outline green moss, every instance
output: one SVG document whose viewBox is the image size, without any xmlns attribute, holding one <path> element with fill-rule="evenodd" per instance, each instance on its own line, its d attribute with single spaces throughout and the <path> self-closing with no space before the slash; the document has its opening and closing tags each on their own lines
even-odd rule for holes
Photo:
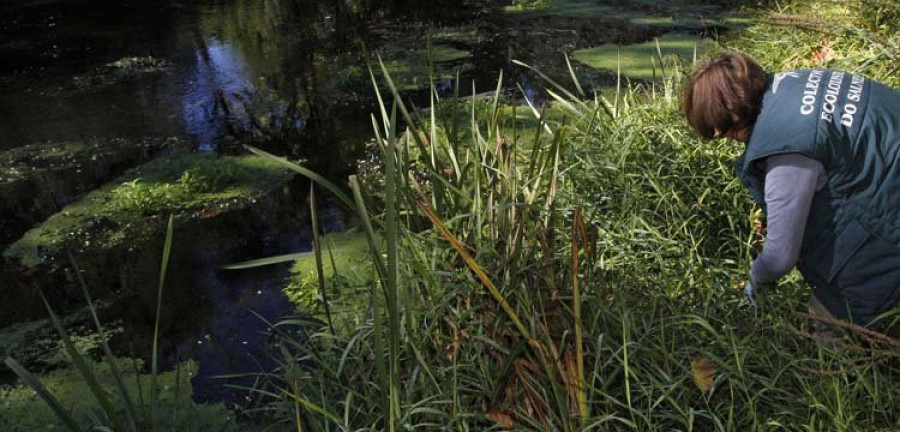
<svg viewBox="0 0 900 432">
<path fill-rule="evenodd" d="M 323 237 L 323 269 L 331 302 L 342 303 L 348 300 L 354 303 L 360 303 L 359 299 L 348 296 L 346 290 L 340 288 L 360 287 L 373 279 L 374 274 L 369 247 L 364 233 L 356 232 L 330 233 Z M 291 301 L 306 312 L 320 311 L 321 303 L 315 256 L 309 256 L 297 260 L 293 265 L 289 282 L 284 291 Z M 332 266 L 332 256 L 334 261 Z"/>
<path fill-rule="evenodd" d="M 644 80 L 650 80 L 654 78 L 654 65 L 656 69 L 656 77 L 660 75 L 657 41 L 650 41 L 645 43 L 621 46 L 610 44 L 606 44 L 591 48 L 578 50 L 573 54 L 576 60 L 594 68 L 607 70 L 615 73 L 620 64 L 623 76 Z M 664 56 L 673 55 L 681 56 L 686 59 L 691 59 L 696 48 L 698 55 L 714 46 L 714 42 L 707 39 L 702 39 L 695 36 L 677 33 L 670 33 L 658 39 L 659 50 Z"/>
<path fill-rule="evenodd" d="M 388 72 L 399 91 L 414 91 L 426 89 L 430 86 L 428 49 L 424 37 L 410 40 L 400 40 L 386 46 L 378 51 Z M 471 52 L 450 45 L 462 46 L 479 43 L 478 35 L 474 30 L 456 29 L 452 30 L 443 30 L 430 36 L 432 40 L 431 58 L 434 65 L 433 72 L 436 83 L 456 78 L 457 71 L 469 70 L 474 66 L 466 60 L 472 57 Z M 355 90 L 361 92 L 370 92 L 372 84 L 366 64 L 358 59 L 347 63 L 330 77 L 329 86 L 339 91 Z M 376 58 L 372 56 L 370 61 L 379 83 L 383 85 L 382 71 Z M 382 91 L 389 92 L 385 85 Z"/>
<path fill-rule="evenodd" d="M 646 26 L 670 26 L 676 24 L 676 20 L 670 16 L 660 16 L 654 17 L 647 16 L 643 17 L 634 18 L 629 20 L 632 24 Z"/>
<path fill-rule="evenodd" d="M 149 221 L 173 213 L 181 219 L 210 216 L 222 211 L 246 205 L 292 176 L 278 164 L 257 156 L 232 157 L 209 154 L 186 154 L 158 159 L 138 167 L 52 216 L 39 226 L 29 231 L 3 253 L 5 257 L 21 261 L 24 266 L 34 267 L 41 264 L 46 256 L 55 254 L 66 248 L 116 247 L 126 238 L 135 242 L 154 231 L 148 229 Z"/>
<path fill-rule="evenodd" d="M 197 365 L 191 361 L 171 371 L 159 375 L 159 394 L 163 415 L 160 416 L 165 430 L 229 431 L 240 430 L 235 421 L 235 416 L 222 404 L 195 405 L 192 401 L 192 389 L 190 381 L 197 370 Z M 0 431 L 64 430 L 64 426 L 58 421 L 52 411 L 29 386 L 0 386 Z M 96 414 L 97 402 L 75 367 L 68 367 L 38 377 L 41 382 L 61 403 L 86 430 L 92 425 L 91 417 Z M 136 403 L 149 400 L 149 375 L 136 375 L 135 370 L 140 368 L 140 361 L 128 359 L 117 359 L 117 366 L 132 400 Z M 118 410 L 123 411 L 125 406 L 120 395 L 115 390 L 114 377 L 106 363 L 92 363 L 91 366 L 103 388 L 107 390 Z M 148 418 L 149 408 L 145 406 L 139 415 Z"/>
</svg>

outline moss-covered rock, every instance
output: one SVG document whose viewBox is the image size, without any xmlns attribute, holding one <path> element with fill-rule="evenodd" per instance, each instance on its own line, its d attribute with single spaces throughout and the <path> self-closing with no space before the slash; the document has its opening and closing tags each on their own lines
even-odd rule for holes
<svg viewBox="0 0 900 432">
<path fill-rule="evenodd" d="M 188 154 L 158 159 L 139 167 L 63 209 L 27 233 L 4 252 L 5 257 L 19 262 L 25 267 L 34 267 L 58 259 L 64 251 L 117 248 L 127 243 L 138 244 L 156 231 L 147 229 L 153 219 L 160 219 L 171 213 L 177 214 L 180 221 L 213 217 L 224 211 L 245 206 L 289 179 L 292 175 L 279 165 L 258 156 L 231 157 L 208 154 Z"/>
<path fill-rule="evenodd" d="M 80 195 L 110 180 L 127 169 L 146 161 L 164 147 L 180 146 L 180 141 L 174 138 L 160 138 L 135 141 L 122 139 L 99 140 L 91 139 L 80 141 L 42 143 L 20 147 L 0 153 L 0 246 L 6 246 L 31 227 L 43 220 Z"/>
<path fill-rule="evenodd" d="M 212 154 L 183 154 L 158 159 L 138 167 L 61 210 L 5 250 L 6 265 L 3 272 L 7 282 L 0 289 L 7 300 L 0 308 L 0 325 L 46 315 L 34 286 L 40 286 L 61 312 L 83 304 L 82 296 L 67 254 L 72 254 L 90 288 L 92 294 L 103 299 L 112 295 L 140 295 L 140 299 L 128 302 L 145 309 L 152 305 L 168 215 L 175 215 L 176 224 L 173 255 L 170 266 L 170 274 L 190 274 L 197 253 L 228 254 L 240 249 L 248 237 L 273 224 L 272 219 L 284 217 L 276 210 L 291 195 L 283 188 L 294 175 L 270 160 L 255 156 L 220 156 Z M 171 296 L 198 296 L 189 278 L 170 279 Z M 172 308 L 198 302 L 184 297 L 173 301 Z M 197 243 L 213 250 L 194 251 Z M 201 311 L 196 309 L 191 317 L 199 316 Z M 142 310 L 134 313 L 145 315 L 150 313 Z"/>
</svg>

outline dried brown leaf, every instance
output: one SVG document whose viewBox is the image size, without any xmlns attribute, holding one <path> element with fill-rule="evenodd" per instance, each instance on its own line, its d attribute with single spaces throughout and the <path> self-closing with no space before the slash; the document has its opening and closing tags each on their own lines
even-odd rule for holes
<svg viewBox="0 0 900 432">
<path fill-rule="evenodd" d="M 517 425 L 514 419 L 509 415 L 496 410 L 491 410 L 488 414 L 489 418 L 500 426 L 506 430 L 511 430 L 516 429 Z"/>
<path fill-rule="evenodd" d="M 695 383 L 700 390 L 705 392 L 710 390 L 713 384 L 719 367 L 702 357 L 698 357 L 691 362 L 691 372 Z"/>
</svg>

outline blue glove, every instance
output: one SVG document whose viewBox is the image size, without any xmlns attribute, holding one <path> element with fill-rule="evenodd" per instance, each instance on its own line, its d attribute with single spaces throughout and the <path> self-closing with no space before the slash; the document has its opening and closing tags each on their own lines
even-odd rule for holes
<svg viewBox="0 0 900 432">
<path fill-rule="evenodd" d="M 747 282 L 744 289 L 747 296 L 752 305 L 756 305 L 756 294 L 753 286 L 751 282 Z"/>
<path fill-rule="evenodd" d="M 744 288 L 746 294 L 750 302 L 755 306 L 759 306 L 759 303 L 764 302 L 765 293 L 777 285 L 774 283 L 768 283 L 760 284 L 755 282 L 754 278 L 750 275 L 749 279 Z"/>
</svg>

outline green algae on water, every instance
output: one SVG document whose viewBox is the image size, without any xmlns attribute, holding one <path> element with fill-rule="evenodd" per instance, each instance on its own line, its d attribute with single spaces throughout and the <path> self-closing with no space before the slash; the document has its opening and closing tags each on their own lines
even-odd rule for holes
<svg viewBox="0 0 900 432">
<path fill-rule="evenodd" d="M 177 367 L 178 370 L 161 373 L 159 377 L 159 401 L 171 415 L 163 419 L 167 430 L 199 430 L 234 431 L 247 429 L 238 426 L 235 415 L 223 404 L 193 404 L 191 379 L 198 369 L 197 362 L 190 361 Z M 0 387 L 0 431 L 64 430 L 64 426 L 30 387 L 22 385 Z M 96 415 L 96 400 L 74 365 L 39 376 L 40 381 L 66 408 L 86 430 L 93 424 L 92 417 Z M 132 400 L 149 400 L 148 375 L 134 373 L 142 368 L 140 360 L 116 359 L 117 366 Z M 109 389 L 114 388 L 114 376 L 108 364 L 91 362 L 90 367 L 95 372 L 102 387 Z M 108 392 L 118 410 L 124 407 L 123 398 L 116 392 Z"/>
<path fill-rule="evenodd" d="M 401 45 L 396 47 L 388 47 L 382 54 L 385 66 L 395 84 L 400 91 L 407 91 L 424 89 L 430 86 L 428 79 L 429 74 L 428 65 L 429 52 L 425 46 L 405 50 Z M 431 47 L 431 59 L 434 64 L 433 74 L 436 81 L 441 81 L 455 78 L 457 71 L 464 71 L 473 68 L 472 64 L 465 61 L 473 56 L 471 52 L 459 49 L 449 45 L 437 43 Z M 376 72 L 380 69 L 376 67 Z"/>
<path fill-rule="evenodd" d="M 360 303 L 358 299 L 352 299 L 349 293 L 337 289 L 363 286 L 375 277 L 368 242 L 364 233 L 349 231 L 330 233 L 321 238 L 323 262 L 323 270 L 332 302 L 343 303 L 342 298 L 350 298 L 350 303 Z M 284 291 L 290 300 L 307 312 L 320 308 L 318 273 L 316 267 L 316 260 L 313 255 L 296 260 L 292 267 L 289 282 Z"/>
<path fill-rule="evenodd" d="M 624 45 L 605 44 L 595 47 L 575 51 L 573 57 L 578 61 L 596 69 L 601 69 L 616 73 L 620 65 L 623 76 L 647 81 L 660 77 L 658 49 L 665 56 L 676 55 L 688 60 L 693 57 L 695 50 L 699 54 L 708 50 L 715 46 L 715 42 L 695 36 L 679 33 L 669 33 L 658 39 L 638 44 Z"/>
</svg>

